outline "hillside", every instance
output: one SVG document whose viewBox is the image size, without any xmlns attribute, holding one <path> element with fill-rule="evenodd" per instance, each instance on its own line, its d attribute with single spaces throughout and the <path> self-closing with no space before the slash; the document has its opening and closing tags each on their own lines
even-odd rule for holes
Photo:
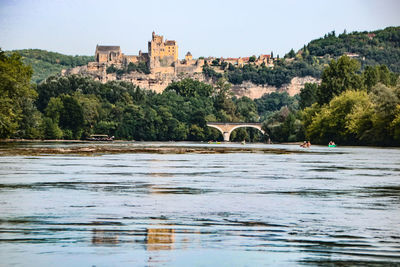
<svg viewBox="0 0 400 267">
<path fill-rule="evenodd" d="M 327 34 L 323 37 L 312 41 L 296 52 L 292 50 L 282 58 L 274 58 L 274 69 L 262 65 L 258 66 L 253 64 L 249 64 L 242 67 L 238 67 L 222 62 L 217 62 L 210 66 L 203 67 L 203 72 L 206 78 L 212 78 L 217 79 L 222 76 L 225 76 L 229 82 L 235 85 L 241 85 L 247 83 L 251 83 L 258 86 L 262 86 L 267 85 L 279 88 L 284 85 L 290 83 L 294 77 L 305 77 L 310 76 L 319 79 L 325 66 L 329 65 L 330 60 L 346 54 L 360 61 L 363 70 L 367 65 L 379 65 L 386 64 L 392 72 L 400 73 L 400 27 L 389 27 L 385 29 L 369 32 L 360 32 L 344 33 L 337 35 L 334 31 Z M 62 69 L 66 69 L 84 65 L 94 60 L 94 56 L 70 56 L 38 49 L 26 49 L 22 50 L 14 50 L 23 56 L 24 62 L 32 66 L 34 71 L 32 79 L 35 82 L 39 82 L 51 75 L 59 73 Z M 8 54 L 15 51 L 7 51 Z"/>
<path fill-rule="evenodd" d="M 61 70 L 78 66 L 85 65 L 89 62 L 94 60 L 94 56 L 74 56 L 64 55 L 59 53 L 53 52 L 37 49 L 25 49 L 21 50 L 6 51 L 6 55 L 14 52 L 18 52 L 23 58 L 24 63 L 32 66 L 34 72 L 31 80 L 37 83 L 52 75 L 54 75 L 61 72 Z"/>
<path fill-rule="evenodd" d="M 387 65 L 390 70 L 395 72 L 400 73 L 400 27 L 388 27 L 383 30 L 379 30 L 370 32 L 353 32 L 348 34 L 345 32 L 337 36 L 334 31 L 316 40 L 311 41 L 307 46 L 300 50 L 301 53 L 304 53 L 309 56 L 324 57 L 328 56 L 336 58 L 344 54 L 350 54 L 359 60 L 363 66 L 370 65 L 379 65 L 383 64 Z"/>
<path fill-rule="evenodd" d="M 336 59 L 343 55 L 347 55 L 358 60 L 363 70 L 368 65 L 374 66 L 383 64 L 388 66 L 391 71 L 400 73 L 400 27 L 388 27 L 387 29 L 370 32 L 353 32 L 349 34 L 343 33 L 338 36 L 333 32 L 327 34 L 322 38 L 312 41 L 301 49 L 296 53 L 293 49 L 282 58 L 274 58 L 274 69 L 270 68 L 264 65 L 247 64 L 242 67 L 237 67 L 217 62 L 210 66 L 206 66 L 203 71 L 206 76 L 210 78 L 218 78 L 224 75 L 233 84 L 241 84 L 245 82 L 250 82 L 257 85 L 270 85 L 278 87 L 289 83 L 295 77 L 303 77 L 310 76 L 319 79 L 323 70 L 329 63 L 332 59 Z"/>
</svg>

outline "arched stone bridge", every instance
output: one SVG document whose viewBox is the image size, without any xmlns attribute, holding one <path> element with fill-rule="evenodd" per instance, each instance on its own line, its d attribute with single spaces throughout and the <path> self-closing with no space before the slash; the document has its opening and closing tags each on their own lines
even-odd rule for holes
<svg viewBox="0 0 400 267">
<path fill-rule="evenodd" d="M 207 126 L 212 127 L 217 129 L 222 133 L 224 140 L 224 141 L 228 142 L 230 138 L 230 133 L 231 135 L 232 131 L 238 128 L 246 127 L 250 127 L 255 128 L 259 130 L 265 135 L 265 131 L 261 129 L 262 125 L 261 123 L 233 123 L 213 122 L 209 122 L 208 121 Z"/>
</svg>

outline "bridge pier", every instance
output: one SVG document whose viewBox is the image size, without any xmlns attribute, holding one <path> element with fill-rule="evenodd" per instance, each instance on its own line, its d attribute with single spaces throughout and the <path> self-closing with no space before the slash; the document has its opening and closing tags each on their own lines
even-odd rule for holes
<svg viewBox="0 0 400 267">
<path fill-rule="evenodd" d="M 229 142 L 230 140 L 230 132 L 223 132 L 224 143 L 225 142 Z"/>
</svg>

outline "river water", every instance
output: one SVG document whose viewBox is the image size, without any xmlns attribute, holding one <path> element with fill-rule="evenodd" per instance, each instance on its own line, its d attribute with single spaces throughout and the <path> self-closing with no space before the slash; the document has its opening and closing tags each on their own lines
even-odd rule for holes
<svg viewBox="0 0 400 267">
<path fill-rule="evenodd" d="M 170 154 L 142 153 L 122 153 L 83 155 L 76 154 L 20 155 L 0 155 L 0 265 L 5 266 L 195 266 L 253 266 L 274 265 L 283 266 L 341 264 L 365 265 L 372 264 L 400 264 L 400 149 L 357 147 L 332 148 L 313 146 L 308 150 L 292 145 L 271 145 L 255 144 L 244 147 L 284 148 L 294 152 L 279 154 L 272 153 Z M 27 145 L 31 147 L 54 146 L 72 146 L 68 144 L 38 144 Z M 189 143 L 169 143 L 170 146 L 193 146 Z M 221 145 L 195 144 L 203 146 L 241 146 L 236 144 Z M 147 144 L 157 147 L 158 143 Z"/>
</svg>

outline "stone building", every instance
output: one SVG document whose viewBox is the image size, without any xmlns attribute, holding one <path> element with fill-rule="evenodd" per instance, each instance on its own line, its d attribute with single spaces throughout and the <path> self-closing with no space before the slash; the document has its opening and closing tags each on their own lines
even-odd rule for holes
<svg viewBox="0 0 400 267">
<path fill-rule="evenodd" d="M 188 53 L 185 55 L 185 61 L 187 62 L 191 62 L 193 59 L 193 57 L 191 53 L 190 52 L 186 52 Z"/>
<path fill-rule="evenodd" d="M 120 64 L 123 60 L 123 55 L 121 51 L 120 46 L 109 46 L 97 45 L 96 47 L 95 56 L 96 62 L 101 64 L 102 63 Z"/>
<path fill-rule="evenodd" d="M 158 35 L 157 36 L 153 30 L 152 36 L 152 40 L 148 42 L 148 51 L 150 60 L 154 60 L 154 59 L 158 58 L 161 60 L 166 57 L 172 57 L 173 61 L 177 61 L 178 59 L 178 47 L 176 41 L 171 40 L 167 40 L 163 43 L 163 36 Z"/>
</svg>

